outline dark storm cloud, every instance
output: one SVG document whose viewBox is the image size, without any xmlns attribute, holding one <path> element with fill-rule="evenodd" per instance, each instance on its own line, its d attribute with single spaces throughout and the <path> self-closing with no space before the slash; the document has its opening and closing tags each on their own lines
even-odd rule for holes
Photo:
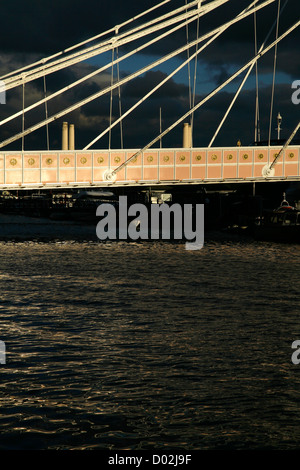
<svg viewBox="0 0 300 470">
<path fill-rule="evenodd" d="M 1 43 L 2 50 L 13 52 L 24 52 L 53 53 L 89 38 L 127 20 L 132 17 L 151 7 L 156 3 L 151 0 L 143 0 L 142 5 L 138 2 L 132 1 L 126 2 L 120 0 L 67 0 L 12 0 L 1 4 L 1 16 L 6 20 L 1 22 L 1 36 L 6 40 Z M 180 5 L 181 1 L 175 0 L 173 5 Z"/>
<path fill-rule="evenodd" d="M 150 71 L 143 76 L 137 78 L 125 85 L 124 90 L 123 96 L 127 97 L 132 97 L 141 98 L 145 95 L 167 77 L 167 74 L 163 73 L 159 71 Z M 155 98 L 168 97 L 179 98 L 182 93 L 187 93 L 187 88 L 185 85 L 177 84 L 171 79 L 157 91 L 154 96 Z"/>
<path fill-rule="evenodd" d="M 143 0 L 142 4 L 138 2 L 118 0 L 69 0 L 12 0 L 1 5 L 1 16 L 6 20 L 1 22 L 1 50 L 14 53 L 37 53 L 43 56 L 48 53 L 54 53 L 100 33 L 119 24 L 159 3 L 159 1 Z M 218 8 L 200 19 L 200 32 L 205 32 L 212 27 L 216 27 L 233 18 L 249 4 L 251 0 L 233 0 Z M 217 42 L 222 49 L 228 42 L 240 47 L 244 44 L 253 45 L 253 18 L 251 17 L 228 29 L 224 37 Z M 262 42 L 276 18 L 277 10 L 277 2 L 258 12 L 257 19 L 259 34 L 259 41 Z M 298 0 L 290 0 L 281 17 L 280 26 L 282 30 L 294 23 L 299 9 Z M 167 4 L 139 21 L 144 21 L 170 10 L 170 5 L 174 8 L 184 5 L 184 0 L 172 0 L 171 4 Z M 174 49 L 174 35 L 148 50 L 149 53 L 157 52 L 161 53 L 169 48 Z M 226 55 L 229 55 L 230 50 L 234 58 L 243 51 L 230 47 Z M 297 49 L 297 44 L 293 44 L 295 40 L 289 41 L 285 40 L 287 47 Z M 191 25 L 189 33 L 192 37 L 195 33 L 195 26 Z M 186 33 L 184 28 L 176 37 L 185 37 Z M 285 0 L 280 0 L 282 6 Z"/>
</svg>

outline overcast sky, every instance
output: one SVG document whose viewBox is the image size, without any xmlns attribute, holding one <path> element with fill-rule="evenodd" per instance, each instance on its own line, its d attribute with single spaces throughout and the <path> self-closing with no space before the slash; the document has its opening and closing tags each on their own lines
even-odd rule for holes
<svg viewBox="0 0 300 470">
<path fill-rule="evenodd" d="M 12 0 L 1 5 L 1 53 L 0 72 L 1 76 L 38 59 L 49 56 L 125 21 L 161 2 L 148 0 L 137 2 L 133 0 L 40 0 Z M 252 16 L 229 28 L 198 57 L 196 77 L 192 62 L 189 74 L 186 66 L 123 121 L 123 144 L 125 148 L 140 148 L 147 144 L 159 133 L 161 112 L 163 129 L 167 128 L 188 110 L 190 105 L 190 88 L 196 79 L 195 102 L 199 101 L 250 59 L 254 53 L 254 20 Z M 300 28 L 279 43 L 277 52 L 275 92 L 272 125 L 272 138 L 276 138 L 276 118 L 278 111 L 283 116 L 282 137 L 287 138 L 298 122 L 300 105 L 292 104 L 292 82 L 300 79 L 299 54 Z M 49 126 L 50 148 L 54 150 L 61 147 L 61 125 L 64 120 L 76 125 L 76 147 L 80 150 L 108 126 L 110 117 L 110 96 L 109 94 L 57 120 Z M 235 145 L 239 138 L 244 145 L 252 145 L 254 138 L 255 106 L 255 74 L 254 69 L 213 145 Z M 207 146 L 242 80 L 242 76 L 220 92 L 196 112 L 194 118 L 194 146 Z M 161 65 L 122 86 L 120 91 L 121 101 L 116 92 L 113 97 L 113 119 L 118 118 L 120 106 L 124 113 L 187 58 L 185 53 Z M 124 77 L 185 44 L 187 40 L 187 29 L 183 28 L 176 33 L 120 63 L 119 76 Z M 259 62 L 259 100 L 261 135 L 262 140 L 268 139 L 274 53 L 274 48 Z M 47 104 L 49 116 L 110 84 L 111 76 L 108 70 Z M 78 64 L 46 77 L 47 94 L 51 93 L 108 62 L 111 57 L 111 53 Z M 200 18 L 199 25 L 200 35 L 233 18 L 250 4 L 250 0 L 231 0 L 223 6 Z M 262 44 L 277 16 L 278 0 L 257 13 L 258 48 Z M 1 120 L 22 108 L 22 87 L 7 91 L 6 104 L 0 106 Z M 289 0 L 280 18 L 279 35 L 299 19 L 299 0 Z M 25 137 L 25 150 L 46 148 L 46 133 L 44 128 Z M 39 79 L 25 86 L 25 105 L 30 104 L 43 96 L 43 80 Z M 20 117 L 1 127 L 0 132 L 1 141 L 22 130 L 22 121 Z M 164 138 L 163 146 L 176 147 L 182 145 L 182 124 Z M 185 0 L 173 0 L 141 20 L 145 21 L 185 4 Z M 29 127 L 45 117 L 45 109 L 43 105 L 37 110 L 25 115 L 25 128 Z M 120 127 L 116 126 L 111 135 L 111 148 L 121 148 Z M 118 52 L 121 56 L 146 41 L 148 37 L 121 48 Z M 107 148 L 109 141 L 107 135 L 95 144 L 93 148 Z M 193 39 L 196 33 L 197 21 L 189 25 L 188 38 Z M 20 140 L 8 146 L 7 150 L 20 149 Z M 267 43 L 275 39 L 274 29 Z M 115 67 L 114 80 L 118 73 Z M 281 0 L 282 7 L 286 0 Z"/>
</svg>

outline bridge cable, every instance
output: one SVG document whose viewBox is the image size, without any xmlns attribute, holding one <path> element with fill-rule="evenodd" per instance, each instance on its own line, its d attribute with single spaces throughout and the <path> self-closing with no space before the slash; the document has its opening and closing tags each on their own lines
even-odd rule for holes
<svg viewBox="0 0 300 470">
<path fill-rule="evenodd" d="M 48 61 L 80 47 L 86 44 L 94 41 L 106 35 L 115 31 L 115 27 L 112 28 L 93 37 L 87 39 L 82 42 L 72 46 L 66 49 L 45 58 L 41 59 L 34 63 L 28 65 L 16 70 L 9 73 L 1 77 L 1 79 L 7 78 L 24 71 L 30 68 L 41 64 L 45 65 L 44 64 Z M 129 24 L 146 15 L 156 9 L 170 2 L 172 0 L 165 0 L 160 3 L 126 21 L 122 23 L 118 26 L 119 29 Z"/>
<path fill-rule="evenodd" d="M 29 106 L 25 110 L 25 112 L 29 111 L 42 104 L 43 104 L 46 99 L 48 101 L 65 92 L 85 81 L 91 78 L 110 67 L 112 63 L 109 63 L 81 78 L 61 89 L 48 96 L 47 98 L 39 101 Z M 197 17 L 195 16 L 180 24 L 176 26 L 170 31 L 166 32 L 142 45 L 133 51 L 131 51 L 118 59 L 118 63 L 123 60 L 138 52 L 156 42 L 160 40 L 181 28 L 186 24 L 193 21 Z M 1 121 L 0 125 L 2 125 L 21 115 L 23 112 L 18 112 Z M 268 0 L 272 2 L 276 0 Z"/>
<path fill-rule="evenodd" d="M 194 65 L 194 77 L 193 92 L 192 107 L 196 106 L 195 105 L 196 91 L 197 67 L 198 63 L 198 53 L 199 41 L 198 43 L 199 38 L 200 24 L 200 17 L 198 16 L 197 22 L 196 41 L 197 39 L 196 48 L 196 53 Z M 191 115 L 191 145 L 193 148 L 193 137 L 194 117 L 194 111 Z M 200 7 L 201 5 L 201 0 L 200 2 Z"/>
<path fill-rule="evenodd" d="M 188 47 L 187 51 L 188 67 L 187 65 L 188 77 L 188 81 L 189 87 L 188 85 L 189 93 L 189 106 L 191 110 L 192 104 L 191 85 L 191 81 L 190 66 L 189 55 L 190 57 L 190 51 Z M 189 26 L 187 23 L 186 28 L 186 43 L 189 44 Z M 186 14 L 187 12 L 187 0 L 185 0 L 186 10 Z"/>
<path fill-rule="evenodd" d="M 24 111 L 25 105 L 25 83 L 23 83 L 22 88 L 22 110 L 23 108 L 22 119 L 22 152 L 24 151 L 24 140 L 25 122 L 25 115 Z"/>
<path fill-rule="evenodd" d="M 47 144 L 47 148 L 48 152 L 50 150 L 49 137 L 49 125 L 47 122 L 46 127 L 46 134 Z M 47 98 L 46 78 L 45 74 L 43 78 L 44 92 L 44 97 Z M 48 118 L 48 104 L 46 100 L 45 102 L 45 115 L 46 121 Z"/>
<path fill-rule="evenodd" d="M 260 133 L 260 116 L 259 95 L 258 74 L 258 62 L 256 62 L 255 67 L 256 85 L 256 89 L 255 110 L 255 131 L 254 142 L 260 142 L 261 138 Z M 255 10 L 254 15 L 254 32 L 255 52 L 255 56 L 257 53 L 258 48 L 257 45 L 257 14 Z"/>
<path fill-rule="evenodd" d="M 276 71 L 277 57 L 277 44 L 275 45 L 274 56 L 273 77 L 272 87 L 271 100 L 270 112 L 269 129 L 268 146 L 270 146 L 271 140 L 272 121 L 273 109 L 274 98 L 275 80 Z M 276 40 L 278 37 L 279 24 L 280 10 L 280 6 L 281 0 L 278 0 L 277 22 L 276 33 Z"/>
<path fill-rule="evenodd" d="M 275 175 L 275 171 L 273 167 L 281 157 L 286 149 L 289 145 L 300 128 L 300 120 L 292 133 L 286 141 L 280 151 L 275 157 L 271 165 L 266 164 L 262 170 L 262 174 L 265 178 L 270 177 Z"/>
<path fill-rule="evenodd" d="M 62 58 L 32 70 L 8 79 L 4 80 L 5 84 L 7 90 L 20 85 L 25 81 L 28 82 L 36 79 L 45 74 L 49 74 L 83 61 L 112 49 L 116 46 L 116 38 L 112 37 L 103 42 L 87 48 L 78 52 Z M 117 38 L 118 45 L 126 44 L 151 34 L 156 31 L 163 29 L 169 26 L 192 17 L 199 13 L 198 10 L 199 0 L 195 0 L 188 5 L 189 8 L 196 7 L 188 13 L 178 14 L 185 10 L 185 6 L 172 11 L 164 15 L 132 29 L 121 34 Z M 201 9 L 201 14 L 206 14 L 231 0 L 214 0 Z M 174 18 L 168 19 L 171 15 Z M 160 23 L 157 25 L 154 23 Z"/>
<path fill-rule="evenodd" d="M 121 91 L 121 87 L 119 84 L 118 88 L 118 95 L 119 101 L 118 99 L 119 105 L 119 117 L 123 116 L 122 115 L 122 110 Z M 120 124 L 120 142 L 121 148 L 122 150 L 124 146 L 123 143 L 123 124 L 121 119 Z M 119 62 L 117 61 L 117 80 L 118 84 L 120 81 L 120 75 Z M 117 56 L 117 60 L 120 58 L 119 57 L 119 49 L 117 46 L 116 50 Z"/>
<path fill-rule="evenodd" d="M 270 50 L 279 42 L 283 39 L 299 26 L 300 26 L 300 21 L 298 21 L 284 33 L 249 61 L 214 90 L 206 96 L 206 97 L 196 104 L 194 108 L 186 113 L 182 116 L 175 122 L 149 143 L 130 157 L 127 161 L 123 163 L 118 167 L 111 171 L 106 172 L 104 176 L 107 181 L 111 181 L 114 177 L 121 169 L 127 165 L 134 159 L 154 145 L 159 139 L 163 137 L 176 127 L 180 123 L 184 121 L 191 113 L 198 109 L 206 102 L 244 71 L 257 60 L 258 60 Z"/>
<path fill-rule="evenodd" d="M 236 93 L 224 116 L 219 125 L 215 133 L 208 146 L 209 149 L 212 145 L 212 144 L 220 130 L 227 117 L 235 102 L 238 96 L 249 76 L 254 66 L 254 62 L 252 63 L 249 68 Z M 264 47 L 272 32 L 276 25 L 276 20 L 275 20 L 266 37 L 262 45 L 255 55 L 261 51 L 262 51 Z M 285 3 L 281 10 L 281 12 L 283 11 L 288 2 L 288 0 Z M 255 64 L 257 64 L 256 60 Z"/>
<path fill-rule="evenodd" d="M 109 139 L 109 144 L 108 146 L 110 151 L 111 147 L 111 134 L 112 116 L 113 97 L 113 90 L 114 72 L 114 48 L 112 51 L 112 59 L 111 78 L 111 84 L 110 103 L 110 115 L 109 120 L 110 124 Z"/>
<path fill-rule="evenodd" d="M 112 124 L 112 128 L 116 125 L 148 98 L 157 90 L 162 86 L 177 73 L 186 66 L 188 62 L 196 58 L 199 53 L 201 52 L 214 41 L 227 29 L 231 26 L 232 22 L 229 22 L 224 24 L 221 28 L 216 29 L 190 44 L 191 45 L 197 45 L 196 51 L 187 60 L 181 64 L 179 66 L 157 85 L 145 95 L 129 109 L 117 120 Z M 256 0 L 244 10 L 236 17 L 234 21 L 245 18 L 245 15 L 253 14 L 249 11 L 258 0 Z M 89 143 L 83 150 L 89 149 L 95 142 L 103 137 L 110 129 L 106 129 Z M 213 36 L 203 45 L 199 48 L 197 44 L 213 34 Z M 186 50 L 186 45 L 185 48 L 179 50 L 181 51 Z"/>
<path fill-rule="evenodd" d="M 297 125 L 285 143 L 280 151 L 276 156 L 272 163 L 271 164 L 269 169 L 272 170 L 272 169 L 276 163 L 283 153 L 286 148 L 288 147 L 292 140 L 295 136 L 300 128 L 300 120 Z"/>
</svg>

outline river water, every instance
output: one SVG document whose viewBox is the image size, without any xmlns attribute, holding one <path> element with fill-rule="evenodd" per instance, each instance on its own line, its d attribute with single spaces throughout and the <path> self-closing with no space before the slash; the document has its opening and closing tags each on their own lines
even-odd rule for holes
<svg viewBox="0 0 300 470">
<path fill-rule="evenodd" d="M 152 242 L 139 243 L 55 242 L 0 242 L 0 340 L 6 344 L 6 364 L 0 364 L 0 449 L 34 449 L 179 450 L 299 449 L 300 431 L 300 366 L 291 361 L 293 341 L 299 339 L 300 247 L 243 240 L 229 241 L 207 241 L 201 251 L 187 251 L 183 244 Z"/>
</svg>

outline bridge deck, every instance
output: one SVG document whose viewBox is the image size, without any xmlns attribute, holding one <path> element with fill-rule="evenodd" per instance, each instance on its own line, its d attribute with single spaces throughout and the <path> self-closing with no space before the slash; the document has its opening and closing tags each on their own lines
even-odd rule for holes
<svg viewBox="0 0 300 470">
<path fill-rule="evenodd" d="M 96 186 L 125 186 L 171 184 L 196 184 L 257 181 L 271 181 L 286 180 L 295 181 L 300 179 L 300 146 L 288 146 L 274 167 L 275 174 L 266 178 L 262 175 L 262 170 L 266 165 L 270 165 L 281 149 L 280 147 L 234 147 L 230 148 L 154 149 L 146 151 L 119 171 L 114 182 L 106 182 L 103 176 L 105 171 L 115 169 L 135 154 L 138 150 L 51 151 L 0 152 L 0 189 L 21 189 L 66 187 L 70 188 Z"/>
</svg>

